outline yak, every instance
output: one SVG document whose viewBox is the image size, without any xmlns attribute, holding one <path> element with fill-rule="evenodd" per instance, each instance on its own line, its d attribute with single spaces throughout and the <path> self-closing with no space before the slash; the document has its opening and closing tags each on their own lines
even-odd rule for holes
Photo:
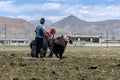
<svg viewBox="0 0 120 80">
<path fill-rule="evenodd" d="M 66 46 L 68 42 L 68 40 L 71 45 L 72 43 L 72 38 L 70 37 L 67 38 L 69 39 L 66 39 L 62 37 L 58 37 L 54 39 L 53 39 L 52 43 L 50 47 L 50 53 L 48 57 L 52 57 L 54 53 L 56 56 L 56 57 L 62 59 L 63 58 L 63 54 L 65 50 Z"/>
<path fill-rule="evenodd" d="M 50 51 L 50 55 L 49 53 L 48 57 L 52 57 L 54 53 L 56 56 L 56 57 L 62 59 L 63 58 L 63 54 L 65 50 L 66 46 L 69 40 L 70 45 L 72 42 L 72 38 L 66 39 L 62 37 L 58 37 L 54 39 L 49 39 L 48 37 L 43 40 L 44 41 L 43 44 L 43 57 L 46 57 L 47 50 L 49 47 Z M 31 56 L 34 57 L 36 56 L 36 43 L 34 39 L 30 44 L 31 52 Z"/>
<path fill-rule="evenodd" d="M 36 57 L 36 41 L 34 40 L 32 40 L 30 44 L 31 52 L 30 51 L 31 57 Z M 43 57 L 46 57 L 46 55 L 48 47 L 48 42 L 47 38 L 44 38 L 43 41 L 43 50 L 42 54 L 43 52 Z"/>
</svg>

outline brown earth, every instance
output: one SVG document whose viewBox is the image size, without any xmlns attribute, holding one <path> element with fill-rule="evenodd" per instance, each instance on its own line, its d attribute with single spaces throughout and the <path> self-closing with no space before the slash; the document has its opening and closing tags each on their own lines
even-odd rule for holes
<svg viewBox="0 0 120 80">
<path fill-rule="evenodd" d="M 120 49 L 118 48 L 97 48 L 79 47 L 67 47 L 65 53 L 64 52 L 64 57 L 62 60 L 54 58 L 48 59 L 49 58 L 43 59 L 41 59 L 31 58 L 29 54 L 30 50 L 29 47 L 25 47 L 23 46 L 21 47 L 0 47 L 0 80 L 119 80 L 120 78 L 120 55 Z"/>
</svg>

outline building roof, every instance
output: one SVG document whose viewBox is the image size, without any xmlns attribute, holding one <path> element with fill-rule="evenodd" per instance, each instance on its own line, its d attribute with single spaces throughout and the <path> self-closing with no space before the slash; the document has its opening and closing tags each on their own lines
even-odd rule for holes
<svg viewBox="0 0 120 80">
<path fill-rule="evenodd" d="M 7 42 L 8 40 L 13 41 L 28 41 L 28 39 L 7 39 L 6 38 Z M 0 41 L 4 40 L 6 39 L 4 39 L 0 39 Z"/>
<path fill-rule="evenodd" d="M 102 36 L 100 35 L 71 35 L 71 37 L 91 37 L 100 38 Z"/>
</svg>

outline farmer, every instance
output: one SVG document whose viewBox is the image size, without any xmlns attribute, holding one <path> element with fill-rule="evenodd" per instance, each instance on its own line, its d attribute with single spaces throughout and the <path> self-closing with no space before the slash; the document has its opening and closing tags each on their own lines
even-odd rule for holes
<svg viewBox="0 0 120 80">
<path fill-rule="evenodd" d="M 45 37 L 45 33 L 44 26 L 43 26 L 45 22 L 45 20 L 46 19 L 42 18 L 41 17 L 40 22 L 36 27 L 35 31 L 36 35 L 35 37 L 36 45 L 36 57 L 37 59 L 40 52 L 40 58 L 43 58 L 43 40 Z"/>
</svg>

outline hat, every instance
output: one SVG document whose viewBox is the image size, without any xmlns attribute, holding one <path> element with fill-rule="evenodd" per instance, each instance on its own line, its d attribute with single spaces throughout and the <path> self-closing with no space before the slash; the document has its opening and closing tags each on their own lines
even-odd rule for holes
<svg viewBox="0 0 120 80">
<path fill-rule="evenodd" d="M 44 24 L 45 20 L 44 18 L 41 18 L 40 21 L 41 24 Z"/>
</svg>

